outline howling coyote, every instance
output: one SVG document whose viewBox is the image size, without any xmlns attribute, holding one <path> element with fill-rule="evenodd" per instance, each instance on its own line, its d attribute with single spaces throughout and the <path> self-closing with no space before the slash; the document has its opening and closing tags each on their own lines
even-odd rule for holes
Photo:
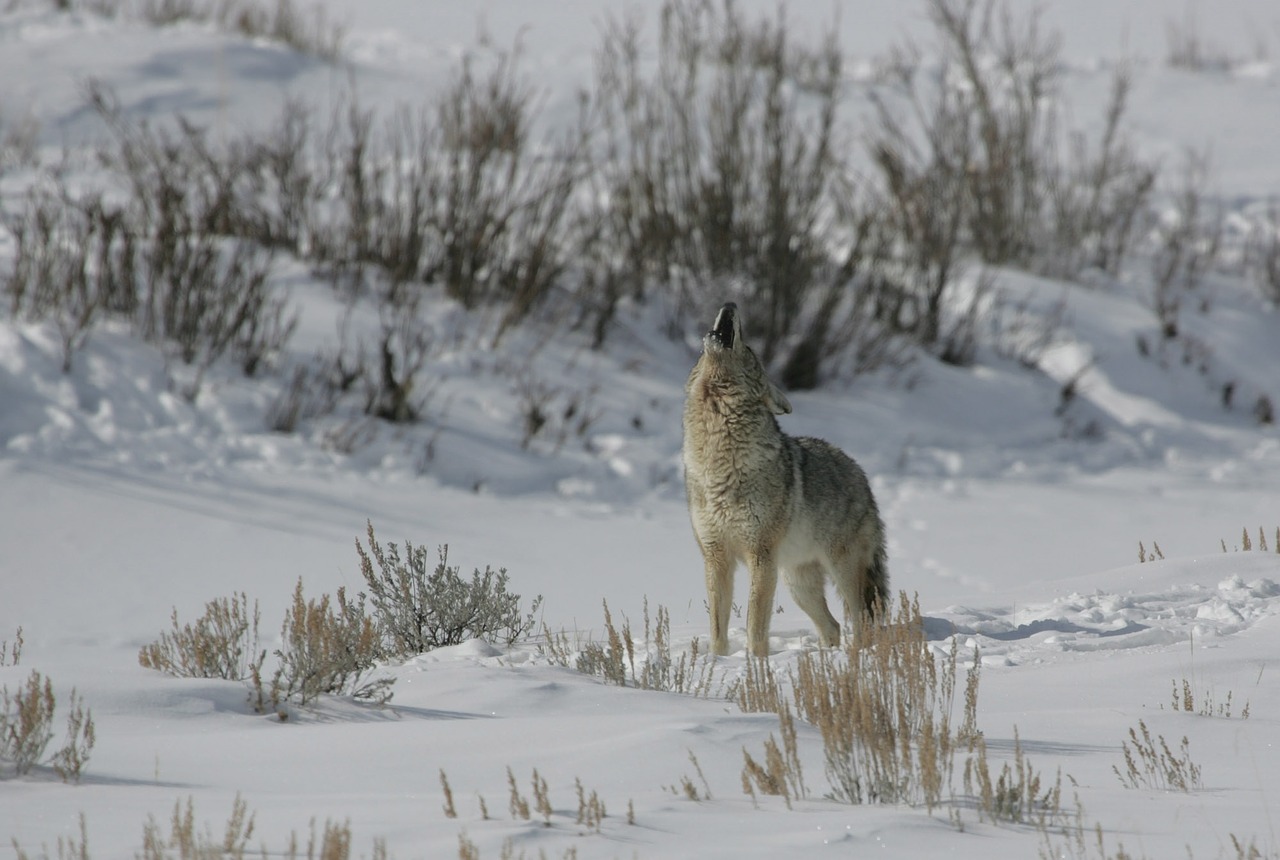
<svg viewBox="0 0 1280 860">
<path fill-rule="evenodd" d="M 703 351 L 686 384 L 683 455 L 688 503 L 694 531 L 704 557 L 713 652 L 728 654 L 728 624 L 733 595 L 733 572 L 739 560 L 745 561 L 751 577 L 747 610 L 747 646 L 753 655 L 766 657 L 778 568 L 783 568 L 795 602 L 814 620 L 822 646 L 839 645 L 840 627 L 826 605 L 824 572 L 833 579 L 850 619 L 856 620 L 880 606 L 888 587 L 884 530 L 865 472 L 849 457 L 822 439 L 785 436 L 774 416 L 792 411 L 786 396 L 768 380 L 758 358 L 742 339 L 742 317 L 734 303 L 724 304 L 703 340 Z"/>
</svg>

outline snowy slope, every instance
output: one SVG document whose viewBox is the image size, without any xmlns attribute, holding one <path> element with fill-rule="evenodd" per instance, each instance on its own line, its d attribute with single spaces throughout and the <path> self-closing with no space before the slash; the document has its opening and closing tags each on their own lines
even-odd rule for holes
<svg viewBox="0 0 1280 860">
<path fill-rule="evenodd" d="M 164 356 L 112 326 L 99 327 L 66 376 L 54 331 L 0 316 L 0 641 L 24 628 L 22 664 L 0 667 L 0 685 L 13 689 L 35 668 L 53 679 L 61 702 L 74 686 L 96 720 L 98 741 L 81 786 L 63 785 L 49 768 L 0 783 L 0 857 L 55 848 L 85 814 L 91 857 L 134 857 L 149 815 L 166 826 L 174 802 L 192 797 L 198 823 L 219 835 L 238 793 L 257 814 L 253 842 L 278 853 L 313 820 L 350 821 L 355 855 L 369 856 L 378 837 L 396 858 L 457 857 L 460 832 L 494 858 L 509 838 L 516 854 L 592 857 L 940 856 L 1035 857 L 1044 839 L 1033 827 L 983 824 L 963 795 L 942 810 L 843 805 L 827 799 L 818 732 L 801 726 L 801 754 L 811 795 L 789 811 L 778 797 L 754 803 L 740 789 L 743 748 L 758 758 L 778 720 L 711 698 L 617 688 L 554 665 L 533 641 L 500 652 L 477 641 L 386 668 L 398 681 L 386 710 L 333 699 L 281 721 L 252 713 L 241 684 L 172 678 L 138 667 L 137 651 L 168 627 L 171 610 L 190 621 L 208 600 L 243 591 L 260 602 L 267 647 L 299 576 L 311 595 L 362 585 L 353 543 L 370 519 L 384 540 L 448 545 L 455 564 L 509 568 L 513 591 L 542 596 L 547 628 L 600 638 L 603 600 L 638 625 L 644 601 L 670 608 L 676 651 L 706 634 L 700 559 L 686 520 L 679 469 L 681 388 L 706 319 L 681 320 L 676 340 L 662 334 L 670 309 L 627 306 L 606 353 L 592 353 L 576 334 L 547 344 L 536 324 L 510 337 L 496 356 L 481 337 L 461 339 L 438 357 L 438 412 L 411 430 L 370 425 L 367 442 L 344 454 L 326 440 L 335 427 L 318 421 L 292 437 L 267 431 L 262 416 L 287 382 L 283 370 L 251 382 L 219 366 L 194 404 L 173 393 Z M 1280 795 L 1280 694 L 1274 680 L 1280 613 L 1280 437 L 1252 421 L 1245 394 L 1280 397 L 1280 315 L 1227 275 L 1215 282 L 1211 312 L 1187 314 L 1185 326 L 1214 350 L 1207 370 L 1137 354 L 1135 339 L 1156 332 L 1140 274 L 1111 292 L 999 273 L 1010 310 L 1025 298 L 1033 318 L 1062 320 L 1031 371 L 1012 357 L 1013 321 L 989 337 L 972 369 L 929 363 L 794 394 L 787 432 L 826 436 L 868 468 L 888 528 L 893 586 L 919 594 L 933 643 L 978 646 L 984 662 L 978 720 L 995 761 L 1013 760 L 1014 736 L 1046 780 L 1061 770 L 1069 806 L 1103 829 L 1106 855 L 1236 857 L 1232 835 L 1274 857 L 1280 850 L 1272 798 Z M 440 85 L 483 28 L 500 47 L 521 39 L 527 71 L 545 90 L 548 123 L 573 110 L 604 15 L 621 4 L 327 3 L 331 17 L 345 25 L 350 70 L 190 23 L 162 29 L 24 2 L 0 13 L 0 118 L 32 116 L 46 157 L 102 132 L 82 102 L 85 75 L 110 82 L 130 115 L 164 119 L 178 112 L 232 133 L 276 116 L 287 95 L 328 106 L 352 79 L 368 105 L 390 107 Z M 1233 0 L 1199 16 L 1205 39 L 1252 58 L 1235 71 L 1199 75 L 1164 68 L 1164 23 L 1181 3 L 1047 3 L 1046 24 L 1062 31 L 1071 99 L 1082 120 L 1096 116 L 1111 63 L 1137 57 L 1133 115 L 1138 146 L 1174 159 L 1184 147 L 1212 147 L 1215 187 L 1235 213 L 1280 194 L 1272 144 L 1280 130 L 1279 74 L 1254 43 L 1280 48 L 1273 4 Z M 1185 734 L 1205 787 L 1189 793 L 1124 788 L 1111 768 L 1123 766 L 1121 743 L 1140 719 L 1175 745 Z M 585 399 L 599 417 L 582 437 L 522 450 L 516 365 Z M 837 27 L 851 58 L 868 62 L 890 42 L 924 27 L 917 9 L 888 1 L 842 5 Z M 304 361 L 333 336 L 341 302 L 300 267 L 279 273 L 303 317 L 288 360 Z M 808 619 L 780 592 L 772 662 L 783 674 L 815 640 Z M 507 767 L 526 795 L 535 767 L 550 785 L 551 827 L 508 814 Z M 1174 712 L 1169 691 L 1184 679 L 1219 705 L 1232 693 L 1232 718 Z M 575 778 L 608 805 L 600 834 L 576 823 Z M 1242 527 L 1264 527 L 1270 552 L 1236 552 Z M 1092 843 L 1077 853 L 1057 836 L 1050 856 L 1103 856 Z M 444 817 L 443 769 L 455 795 L 458 819 Z M 742 653 L 720 661 L 718 678 L 742 673 Z M 1139 540 L 1168 558 L 1136 565 Z M 1230 381 L 1242 399 L 1225 411 L 1220 390 Z M 1077 395 L 1062 411 L 1062 386 L 1078 375 Z M 686 778 L 709 798 L 690 800 L 679 787 Z M 440 326 L 468 325 L 441 305 Z M 0 191 L 23 181 L 18 170 L 0 176 Z M 826 15 L 797 23 L 820 31 Z M 0 235 L 0 267 L 13 245 Z"/>
</svg>

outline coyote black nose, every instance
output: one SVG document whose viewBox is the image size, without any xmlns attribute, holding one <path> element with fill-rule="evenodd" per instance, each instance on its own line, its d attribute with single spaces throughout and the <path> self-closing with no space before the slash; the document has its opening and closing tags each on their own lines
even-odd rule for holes
<svg viewBox="0 0 1280 860">
<path fill-rule="evenodd" d="M 735 303 L 730 302 L 722 306 L 713 324 L 712 330 L 708 334 L 719 342 L 722 347 L 728 349 L 734 347 L 735 323 L 737 308 Z"/>
</svg>

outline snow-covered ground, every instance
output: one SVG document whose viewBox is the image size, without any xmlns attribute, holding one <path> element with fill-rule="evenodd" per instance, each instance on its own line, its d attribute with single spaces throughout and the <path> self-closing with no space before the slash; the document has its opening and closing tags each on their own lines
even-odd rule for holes
<svg viewBox="0 0 1280 860">
<path fill-rule="evenodd" d="M 209 600 L 242 592 L 259 601 L 268 648 L 299 576 L 310 595 L 362 587 L 354 542 L 371 520 L 383 540 L 449 545 L 453 563 L 508 568 L 514 592 L 544 596 L 541 619 L 550 630 L 600 637 L 603 600 L 638 626 L 644 601 L 669 608 L 676 651 L 707 634 L 700 558 L 685 513 L 679 463 L 681 390 L 706 318 L 681 320 L 682 340 L 662 335 L 668 309 L 627 306 L 604 354 L 570 334 L 547 344 L 536 325 L 507 338 L 499 355 L 466 337 L 440 353 L 433 419 L 409 431 L 375 425 L 349 455 L 326 443 L 332 422 L 289 437 L 265 430 L 263 414 L 285 383 L 282 372 L 253 381 L 216 367 L 195 404 L 172 392 L 163 356 L 112 325 L 100 326 L 65 376 L 55 332 L 0 315 L 0 641 L 24 629 L 22 663 L 0 667 L 0 684 L 14 690 L 33 668 L 53 679 L 61 702 L 74 687 L 94 716 L 98 739 L 81 785 L 64 785 L 49 768 L 0 782 L 0 835 L 33 853 L 75 834 L 83 812 L 93 858 L 133 857 L 149 815 L 166 824 L 175 802 L 193 798 L 196 820 L 219 836 L 238 793 L 257 816 L 252 842 L 278 853 L 313 820 L 350 821 L 357 856 L 382 838 L 393 858 L 457 857 L 460 832 L 493 858 L 509 839 L 516 856 L 642 857 L 793 856 L 1035 857 L 1044 839 L 1033 827 L 981 823 L 961 789 L 942 810 L 846 805 L 827 799 L 818 731 L 800 726 L 808 800 L 752 799 L 741 791 L 742 749 L 758 758 L 778 719 L 711 698 L 617 688 L 553 664 L 533 640 L 501 651 L 476 641 L 391 666 L 395 699 L 383 710 L 333 699 L 280 720 L 254 714 L 239 683 L 171 678 L 138 666 L 137 651 L 168 628 L 171 611 L 190 622 Z M 1232 837 L 1280 855 L 1280 693 L 1273 663 L 1280 652 L 1280 436 L 1251 417 L 1253 397 L 1280 403 L 1280 314 L 1234 277 L 1214 275 L 1210 312 L 1185 314 L 1184 328 L 1212 350 L 1203 370 L 1177 353 L 1141 357 L 1135 341 L 1156 331 L 1139 279 L 1106 292 L 1001 272 L 1007 312 L 1060 321 L 1033 371 L 1015 361 L 1018 319 L 990 334 L 973 368 L 918 361 L 902 374 L 864 377 L 793 395 L 787 432 L 825 436 L 857 457 L 870 474 L 889 532 L 892 586 L 919 595 L 931 639 L 979 646 L 983 664 L 978 721 L 995 761 L 1013 760 L 1013 737 L 1048 782 L 1058 770 L 1086 829 L 1101 826 L 1107 855 L 1237 857 Z M 164 117 L 178 111 L 232 132 L 275 116 L 287 95 L 325 104 L 353 81 L 368 105 L 414 101 L 445 78 L 484 28 L 499 46 L 521 37 L 526 71 L 545 91 L 547 117 L 562 115 L 588 80 L 601 20 L 617 3 L 340 2 L 325 7 L 345 28 L 350 70 L 190 23 L 162 29 L 23 1 L 0 13 L 0 118 L 32 117 L 48 154 L 98 133 L 82 98 L 86 76 L 109 82 L 130 115 Z M 1210 147 L 1214 189 L 1236 215 L 1280 194 L 1274 142 L 1280 134 L 1280 15 L 1271 3 L 1234 0 L 1198 10 L 1204 40 L 1243 58 L 1232 70 L 1195 73 L 1165 67 L 1165 21 L 1186 15 L 1183 3 L 1045 3 L 1046 25 L 1062 31 L 1070 99 L 1083 124 L 1098 114 L 1111 64 L 1131 57 L 1137 70 L 1131 108 L 1136 145 L 1173 160 L 1184 147 Z M 1188 793 L 1125 788 L 1121 744 L 1140 720 L 1175 747 L 1185 735 L 1204 787 Z M 840 37 L 852 61 L 868 61 L 903 34 L 923 31 L 921 10 L 887 1 L 838 4 Z M 596 419 L 585 433 L 520 449 L 520 389 L 533 381 L 578 396 Z M 292 356 L 302 361 L 334 334 L 340 303 L 300 267 L 278 273 L 303 314 Z M 780 591 L 773 662 L 783 674 L 815 640 L 807 617 Z M 534 768 L 549 784 L 551 826 L 508 815 L 508 767 L 527 796 Z M 1231 718 L 1175 712 L 1170 688 L 1186 679 L 1200 701 L 1233 702 Z M 576 779 L 609 809 L 599 833 L 577 823 Z M 1102 856 L 1091 837 L 1087 851 L 1056 837 L 1049 856 Z M 446 818 L 440 771 L 448 775 L 459 817 Z M 801 30 L 820 31 L 830 16 L 791 15 Z M 730 679 L 745 665 L 740 652 L 717 666 Z M 1138 565 L 1138 541 L 1165 556 Z M 440 306 L 440 326 L 457 325 L 456 311 Z M 1064 404 L 1061 388 L 1077 376 L 1076 397 Z M 1238 394 L 1228 411 L 1221 390 L 1230 381 Z M 1248 526 L 1255 551 L 1237 551 Z M 0 235 L 0 267 L 13 247 Z"/>
</svg>

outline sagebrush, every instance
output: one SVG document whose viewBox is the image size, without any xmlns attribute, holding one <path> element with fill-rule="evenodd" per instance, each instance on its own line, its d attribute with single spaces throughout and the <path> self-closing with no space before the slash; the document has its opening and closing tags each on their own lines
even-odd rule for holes
<svg viewBox="0 0 1280 860">
<path fill-rule="evenodd" d="M 460 567 L 448 565 L 448 545 L 440 547 L 435 565 L 430 564 L 428 549 L 405 542 L 403 552 L 395 543 L 380 544 L 370 521 L 367 526 L 368 548 L 356 541 L 362 575 L 368 589 L 367 597 L 385 654 L 405 658 L 440 647 L 459 644 L 473 638 L 493 639 L 508 645 L 529 634 L 543 598 L 536 596 L 527 612 L 521 610 L 521 596 L 508 590 L 509 576 L 505 568 L 474 570 L 469 580 L 462 576 Z"/>
</svg>

